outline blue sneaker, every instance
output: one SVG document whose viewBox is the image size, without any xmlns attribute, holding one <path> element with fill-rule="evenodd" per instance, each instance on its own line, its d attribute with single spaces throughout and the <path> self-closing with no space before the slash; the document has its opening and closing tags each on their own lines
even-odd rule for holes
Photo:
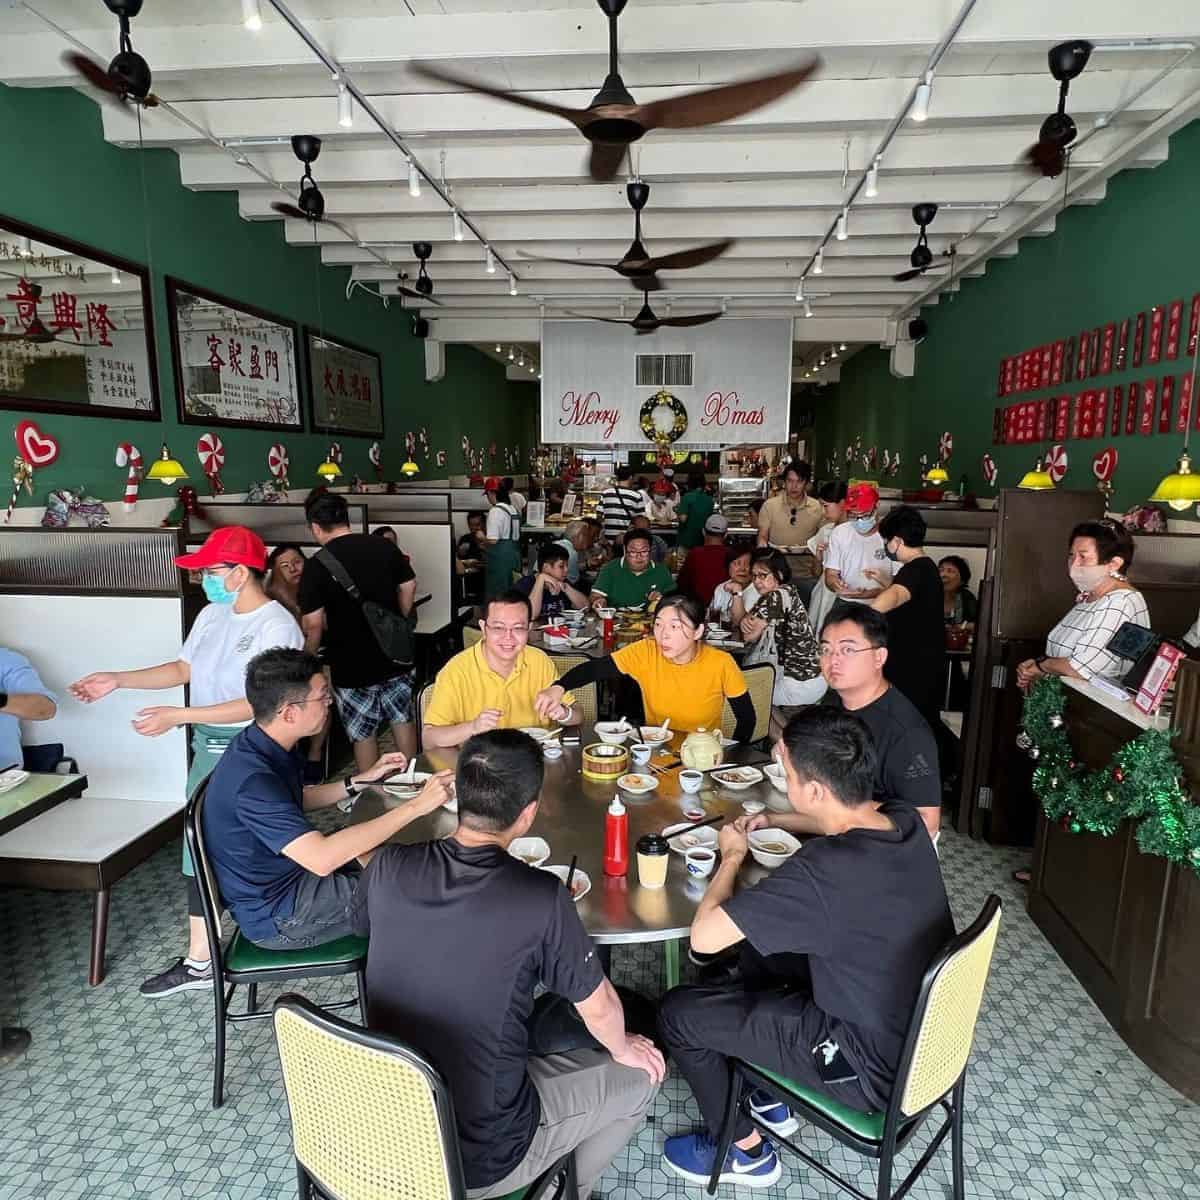
<svg viewBox="0 0 1200 1200">
<path fill-rule="evenodd" d="M 750 1109 L 756 1118 L 778 1136 L 787 1137 L 798 1131 L 800 1123 L 787 1106 L 771 1097 L 768 1093 L 756 1089 L 751 1092 L 748 1099 Z"/>
<path fill-rule="evenodd" d="M 677 1135 L 667 1139 L 664 1146 L 663 1159 L 665 1166 L 674 1173 L 694 1183 L 707 1184 L 711 1175 L 717 1148 L 716 1141 L 706 1133 Z M 717 1182 L 752 1188 L 769 1188 L 781 1178 L 782 1166 L 771 1142 L 764 1139 L 760 1153 L 753 1157 L 736 1146 L 731 1146 Z"/>
</svg>

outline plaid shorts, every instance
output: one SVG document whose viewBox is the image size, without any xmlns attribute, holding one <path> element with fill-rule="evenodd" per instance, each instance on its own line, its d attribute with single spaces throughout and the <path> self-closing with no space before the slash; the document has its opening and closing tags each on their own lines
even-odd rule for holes
<svg viewBox="0 0 1200 1200">
<path fill-rule="evenodd" d="M 414 674 L 411 672 L 395 676 L 378 684 L 363 687 L 333 688 L 340 719 L 351 742 L 362 741 L 375 736 L 382 723 L 409 724 L 413 722 L 412 701 Z"/>
</svg>

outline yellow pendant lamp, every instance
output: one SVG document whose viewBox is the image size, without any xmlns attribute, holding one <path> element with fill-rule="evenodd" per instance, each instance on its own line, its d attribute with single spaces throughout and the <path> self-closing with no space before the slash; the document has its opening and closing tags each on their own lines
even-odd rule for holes
<svg viewBox="0 0 1200 1200">
<path fill-rule="evenodd" d="M 418 464 L 410 458 L 401 465 L 400 472 L 405 478 L 413 478 L 419 473 L 420 469 Z"/>
<path fill-rule="evenodd" d="M 335 457 L 334 447 L 332 444 L 327 451 L 326 459 L 318 467 L 316 472 L 323 481 L 328 484 L 341 477 L 342 472 Z"/>
<path fill-rule="evenodd" d="M 943 487 L 949 482 L 949 476 L 939 460 L 924 476 L 924 482 L 935 487 Z"/>
<path fill-rule="evenodd" d="M 161 448 L 160 458 L 152 463 L 146 473 L 146 478 L 158 481 L 168 487 L 173 485 L 180 480 L 185 480 L 189 477 L 183 465 L 177 460 L 171 457 L 168 447 L 164 443 Z"/>
<path fill-rule="evenodd" d="M 1183 511 L 1200 501 L 1200 476 L 1192 473 L 1188 448 L 1191 421 L 1185 432 L 1185 439 L 1182 452 L 1178 460 L 1176 470 L 1163 478 L 1149 498 L 1150 502 L 1165 502 L 1172 510 Z M 1200 358 L 1200 336 L 1194 350 L 1190 394 L 1194 406 L 1200 399 L 1196 390 L 1197 377 L 1197 362 Z"/>
<path fill-rule="evenodd" d="M 1045 467 L 1043 458 L 1039 456 L 1033 469 L 1025 473 L 1018 484 L 1019 489 L 1032 491 L 1053 490 L 1055 485 L 1049 473 Z"/>
</svg>

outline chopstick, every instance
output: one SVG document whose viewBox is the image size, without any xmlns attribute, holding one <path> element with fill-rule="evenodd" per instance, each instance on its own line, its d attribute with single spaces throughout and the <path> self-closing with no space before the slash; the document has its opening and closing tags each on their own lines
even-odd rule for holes
<svg viewBox="0 0 1200 1200">
<path fill-rule="evenodd" d="M 407 766 L 403 768 L 397 768 L 389 772 L 379 779 L 374 782 L 373 786 L 382 784 L 399 776 L 407 775 L 409 769 Z"/>
<path fill-rule="evenodd" d="M 698 828 L 726 820 L 724 814 L 719 814 L 672 830 L 669 836 L 672 839 L 682 834 Z"/>
<path fill-rule="evenodd" d="M 577 864 L 577 855 L 573 855 L 570 864 L 567 876 L 564 885 L 570 893 L 571 885 Z"/>
</svg>

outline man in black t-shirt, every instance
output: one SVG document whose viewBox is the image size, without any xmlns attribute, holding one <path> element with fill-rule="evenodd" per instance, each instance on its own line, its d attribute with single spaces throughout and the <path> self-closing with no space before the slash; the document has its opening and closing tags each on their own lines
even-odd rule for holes
<svg viewBox="0 0 1200 1200">
<path fill-rule="evenodd" d="M 471 1199 L 506 1195 L 529 1183 L 561 1156 L 574 1149 L 580 1197 L 586 1200 L 599 1176 L 641 1123 L 666 1070 L 662 1056 L 649 1040 L 626 1032 L 621 1001 L 606 977 L 567 891 L 556 875 L 533 868 L 507 852 L 512 840 L 528 831 L 536 814 L 544 769 L 541 751 L 529 736 L 516 730 L 494 730 L 470 738 L 459 752 L 456 781 L 459 823 L 454 836 L 417 845 L 390 845 L 375 853 L 360 883 L 359 933 L 370 935 L 367 975 L 371 1027 L 395 1035 L 430 1058 L 447 1079 L 453 1099 L 465 1179 Z M 572 1003 L 591 1036 L 603 1047 L 531 1058 L 528 1027 L 537 983 Z"/>
<path fill-rule="evenodd" d="M 416 577 L 404 554 L 387 539 L 351 531 L 345 497 L 323 492 L 309 501 L 305 513 L 322 551 L 308 559 L 298 590 L 305 649 L 312 653 L 323 646 L 339 715 L 353 746 L 357 770 L 367 770 L 379 757 L 377 734 L 380 724 L 390 722 L 397 749 L 412 758 L 417 752 L 412 710 L 413 670 L 385 658 L 361 608 L 367 599 L 408 617 L 414 612 Z M 357 599 L 337 580 L 322 560 L 327 553 L 339 563 L 359 591 Z"/>
<path fill-rule="evenodd" d="M 743 972 L 736 985 L 684 987 L 669 992 L 660 1011 L 660 1028 L 671 1054 L 696 1095 L 708 1132 L 668 1137 L 663 1151 L 666 1167 L 693 1182 L 706 1182 L 712 1170 L 729 1091 L 728 1057 L 740 1057 L 863 1112 L 879 1111 L 888 1104 L 922 976 L 954 931 L 936 854 L 926 832 L 909 807 L 895 803 L 873 804 L 875 757 L 868 730 L 855 716 L 818 706 L 790 719 L 776 752 L 785 770 L 790 814 L 742 818 L 720 830 L 721 863 L 698 906 L 690 931 L 692 949 L 710 955 L 743 943 Z M 719 1181 L 748 1187 L 770 1187 L 782 1171 L 772 1143 L 741 1115 Z M 820 833 L 757 885 L 734 892 L 736 876 L 748 850 L 747 833 L 769 826 Z M 750 1108 L 767 1127 L 785 1137 L 798 1127 L 792 1112 L 763 1093 L 753 1093 Z"/>
<path fill-rule="evenodd" d="M 830 689 L 826 702 L 852 712 L 866 724 L 871 733 L 876 754 L 877 770 L 874 793 L 878 801 L 892 801 L 915 808 L 932 838 L 940 829 L 941 784 L 936 743 L 928 723 L 906 697 L 883 676 L 889 655 L 886 617 L 866 605 L 836 603 L 822 630 L 820 643 L 821 669 Z"/>
</svg>

